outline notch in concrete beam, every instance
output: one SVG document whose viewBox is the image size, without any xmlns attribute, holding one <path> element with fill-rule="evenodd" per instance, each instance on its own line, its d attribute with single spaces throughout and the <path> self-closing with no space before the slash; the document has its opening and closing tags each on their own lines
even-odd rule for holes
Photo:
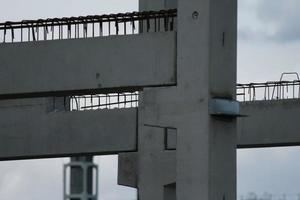
<svg viewBox="0 0 300 200">
<path fill-rule="evenodd" d="M 213 98 L 215 99 L 211 99 L 209 103 L 209 110 L 211 115 L 218 116 L 237 117 L 241 116 L 240 113 L 240 109 L 239 102 L 235 100 L 225 99 L 217 98 Z"/>
<path fill-rule="evenodd" d="M 165 128 L 165 150 L 176 150 L 177 144 L 177 129 L 173 128 Z"/>
</svg>

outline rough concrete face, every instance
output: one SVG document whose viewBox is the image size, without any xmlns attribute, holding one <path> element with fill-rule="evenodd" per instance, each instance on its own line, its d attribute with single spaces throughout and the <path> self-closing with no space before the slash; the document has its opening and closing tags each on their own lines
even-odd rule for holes
<svg viewBox="0 0 300 200">
<path fill-rule="evenodd" d="M 176 84 L 175 74 L 176 58 L 176 40 L 174 32 L 162 32 L 158 33 L 151 33 L 136 35 L 114 36 L 84 39 L 55 41 L 47 41 L 28 43 L 4 44 L 0 45 L 0 97 L 10 95 L 13 97 L 24 94 L 31 95 L 44 95 L 48 93 L 59 92 L 63 94 L 70 94 L 87 90 L 88 95 L 92 91 L 110 88 L 172 85 Z"/>
<path fill-rule="evenodd" d="M 0 126 L 1 130 L 0 137 L 0 159 L 4 160 L 7 159 L 30 158 L 45 157 L 53 157 L 73 155 L 88 153 L 107 154 L 130 151 L 135 151 L 137 136 L 136 129 L 137 113 L 136 109 L 127 109 L 73 112 L 65 112 L 57 111 L 52 109 L 48 110 L 49 104 L 46 99 L 35 100 L 30 99 L 24 100 L 9 101 L 11 105 L 1 104 L 1 121 Z"/>
<path fill-rule="evenodd" d="M 133 153 L 120 153 L 118 156 L 118 184 L 121 185 L 130 187 L 135 188 L 137 188 L 138 174 L 138 160 L 139 156 L 137 152 Z"/>
<path fill-rule="evenodd" d="M 186 114 L 187 117 L 180 119 L 188 122 L 183 123 L 178 132 L 177 157 L 177 199 L 193 199 L 195 198 L 212 200 L 217 199 L 236 199 L 236 193 L 236 120 L 210 116 L 207 109 L 210 98 L 214 97 L 235 99 L 236 70 L 236 46 L 237 8 L 235 0 L 214 0 L 188 1 L 180 0 L 178 4 L 178 84 L 183 96 L 185 97 L 187 101 L 192 101 L 192 107 L 197 109 Z"/>
<path fill-rule="evenodd" d="M 249 102 L 241 103 L 241 113 L 246 116 L 238 120 L 238 141 L 239 147 L 245 147 L 249 148 L 258 147 L 268 147 L 281 146 L 300 145 L 300 136 L 299 134 L 300 124 L 295 121 L 298 117 L 300 110 L 300 100 L 280 100 L 278 101 L 265 101 Z"/>
<path fill-rule="evenodd" d="M 140 126 L 139 130 L 142 131 L 139 135 L 139 148 L 138 167 L 139 177 L 138 179 L 139 199 L 148 200 L 155 199 L 160 200 L 164 200 L 164 186 L 171 184 L 175 182 L 175 171 L 172 166 L 176 165 L 175 155 L 175 151 L 165 151 L 165 129 L 160 127 L 154 127 L 146 125 L 144 126 Z"/>
<path fill-rule="evenodd" d="M 139 3 L 139 7 L 140 11 L 158 10 L 168 9 L 172 9 L 177 8 L 177 1 L 179 0 L 151 0 L 153 1 L 145 0 L 140 0 Z"/>
</svg>

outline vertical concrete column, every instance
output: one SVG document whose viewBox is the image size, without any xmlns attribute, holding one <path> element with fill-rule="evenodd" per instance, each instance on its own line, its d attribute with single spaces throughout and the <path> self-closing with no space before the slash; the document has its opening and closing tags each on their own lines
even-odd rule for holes
<svg viewBox="0 0 300 200">
<path fill-rule="evenodd" d="M 162 159 L 161 154 L 163 150 L 163 144 L 164 140 L 163 129 L 151 127 L 145 126 L 147 127 L 143 127 L 143 135 L 139 135 L 143 138 L 139 142 L 139 162 L 138 160 L 139 174 L 138 187 L 139 191 L 138 195 L 139 199 L 144 200 L 149 200 L 154 199 L 159 200 L 163 200 L 163 186 L 162 186 L 160 166 L 157 163 Z"/>
<path fill-rule="evenodd" d="M 153 1 L 145 0 L 139 0 L 139 9 L 140 11 L 155 10 L 160 10 L 164 8 L 164 1 L 166 0 L 151 0 Z"/>
<path fill-rule="evenodd" d="M 174 168 L 175 162 L 174 156 L 175 152 L 166 150 L 166 129 L 161 127 L 154 127 L 146 125 L 140 127 L 141 134 L 140 135 L 139 145 L 138 172 L 138 182 L 139 196 L 138 194 L 140 200 L 169 200 L 172 195 L 173 190 L 166 186 L 175 183 L 175 172 Z"/>
<path fill-rule="evenodd" d="M 173 9 L 177 7 L 177 0 L 139 0 L 139 9 L 140 11 L 151 10 L 158 10 L 169 9 Z"/>
<path fill-rule="evenodd" d="M 161 127 L 171 127 L 177 129 L 176 182 L 176 200 L 217 200 L 236 199 L 236 121 L 235 117 L 217 116 L 211 115 L 210 108 L 210 103 L 213 98 L 235 100 L 236 66 L 237 24 L 237 0 L 178 0 L 177 49 L 177 87 L 155 88 L 147 88 L 142 92 L 139 110 L 139 143 L 148 141 L 146 125 Z M 140 6 L 148 5 L 150 9 L 162 1 L 156 2 L 144 0 Z M 155 176 L 155 171 L 147 170 L 149 175 Z M 161 190 L 153 187 L 152 192 Z M 140 144 L 139 151 L 144 147 Z M 142 166 L 138 170 L 144 170 Z M 152 188 L 148 187 L 148 193 Z M 144 179 L 140 175 L 139 179 Z"/>
<path fill-rule="evenodd" d="M 178 123 L 177 154 L 177 183 L 176 187 L 178 200 L 193 200 L 197 199 L 206 200 L 229 200 L 236 199 L 236 119 L 220 116 L 219 117 L 210 115 L 209 103 L 212 98 L 235 99 L 236 69 L 236 60 L 237 4 L 236 0 L 178 0 L 178 92 L 182 97 L 185 108 L 182 114 L 182 122 Z"/>
<path fill-rule="evenodd" d="M 154 127 L 148 126 L 144 124 L 147 113 L 143 108 L 139 109 L 140 120 L 139 129 L 139 142 L 138 177 L 138 195 L 140 200 L 150 200 L 154 199 L 159 200 L 172 200 L 176 197 L 175 183 L 172 181 L 168 182 L 168 180 L 173 180 L 173 178 L 168 178 L 176 176 L 172 169 L 175 167 L 173 162 L 174 158 L 174 152 L 164 152 L 165 145 L 165 141 L 164 128 Z M 172 9 L 177 7 L 177 0 L 139 0 L 139 11 L 152 10 L 163 10 Z M 147 106 L 142 103 L 142 107 L 146 106 Z M 165 187 L 166 182 L 168 184 Z M 140 98 L 142 98 L 142 94 Z"/>
</svg>

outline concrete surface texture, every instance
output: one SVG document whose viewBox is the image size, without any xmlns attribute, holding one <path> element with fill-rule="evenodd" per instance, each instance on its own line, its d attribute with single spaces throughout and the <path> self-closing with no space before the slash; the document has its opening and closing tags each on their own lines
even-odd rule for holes
<svg viewBox="0 0 300 200">
<path fill-rule="evenodd" d="M 138 108 L 108 110 L 70 111 L 64 108 L 63 99 L 58 97 L 29 99 L 3 100 L 0 103 L 1 114 L 0 119 L 0 160 L 13 159 L 51 157 L 66 155 L 98 154 L 98 155 L 119 153 L 119 184 L 138 188 L 139 200 L 229 200 L 236 199 L 236 147 L 247 147 L 289 145 L 299 144 L 297 116 L 299 100 L 241 103 L 241 114 L 248 116 L 239 119 L 234 115 L 212 115 L 209 108 L 213 99 L 220 99 L 232 102 L 236 97 L 237 2 L 236 0 L 140 0 L 140 10 L 158 10 L 178 7 L 177 30 L 166 33 L 148 33 L 130 36 L 113 36 L 102 38 L 11 44 L 5 44 L 0 46 L 0 95 L 15 98 L 27 94 L 32 98 L 38 96 L 45 97 L 50 95 L 57 96 L 63 94 L 67 96 L 74 92 L 100 92 L 104 89 L 128 90 L 140 89 Z"/>
<path fill-rule="evenodd" d="M 1 131 L 0 150 L 0 160 L 26 158 L 49 157 L 67 156 L 88 153 L 95 153 L 110 154 L 127 151 L 136 151 L 136 141 L 137 111 L 135 108 L 122 110 L 122 109 L 99 111 L 71 112 L 54 110 L 52 106 L 49 108 L 53 103 L 53 99 L 28 99 L 24 100 L 18 100 L 14 102 L 10 101 L 10 106 L 5 102 L 1 102 L 1 120 L 0 127 Z M 121 124 L 116 127 L 115 124 Z"/>
<path fill-rule="evenodd" d="M 49 41 L 44 41 L 28 43 L 0 44 L 0 96 L 10 95 L 15 96 L 27 94 L 44 96 L 48 93 L 52 94 L 57 92 L 66 93 L 67 90 L 71 96 L 78 91 L 87 90 L 88 95 L 93 91 L 108 88 L 154 86 L 171 85 L 175 85 L 175 74 L 176 40 L 174 32 L 162 32 L 158 33 L 153 33 L 134 35 L 101 37 L 85 39 Z"/>
<path fill-rule="evenodd" d="M 253 148 L 254 147 L 264 147 L 287 146 L 295 146 L 300 144 L 300 136 L 298 132 L 300 125 L 297 121 L 297 117 L 300 111 L 300 103 L 299 99 L 290 100 L 266 101 L 249 102 L 241 103 L 241 113 L 247 116 L 243 117 L 238 120 L 238 146 L 242 148 L 243 147 Z"/>
</svg>

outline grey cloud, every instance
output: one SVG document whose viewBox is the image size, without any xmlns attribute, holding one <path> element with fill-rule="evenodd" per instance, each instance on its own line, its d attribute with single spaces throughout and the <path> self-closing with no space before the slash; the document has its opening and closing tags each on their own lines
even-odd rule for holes
<svg viewBox="0 0 300 200">
<path fill-rule="evenodd" d="M 1 181 L 0 184 L 0 192 L 1 200 L 11 200 L 20 199 L 20 197 L 25 200 L 36 200 L 43 199 L 47 200 L 54 199 L 62 199 L 62 163 L 60 159 L 47 159 L 38 161 L 34 160 L 22 161 L 5 162 L 1 162 L 0 169 L 1 172 L 0 177 Z"/>
<path fill-rule="evenodd" d="M 132 11 L 136 11 L 138 7 L 138 0 L 90 0 L 86 1 L 80 0 L 53 0 L 49 1 L 33 0 L 1 0 L 0 13 L 0 21 L 11 21 L 27 19 L 51 18 L 56 17 L 61 17 L 87 15 L 115 13 L 121 12 Z"/>
<path fill-rule="evenodd" d="M 259 194 L 266 192 L 274 194 L 295 194 L 295 195 L 299 193 L 299 188 L 298 186 L 300 183 L 299 179 L 300 171 L 298 170 L 300 165 L 299 159 L 299 147 L 295 147 L 289 148 L 283 147 L 285 148 L 270 148 L 251 150 L 239 150 L 238 155 L 238 168 L 237 173 L 238 181 L 238 193 L 244 195 L 251 191 L 253 191 Z"/>
<path fill-rule="evenodd" d="M 241 26 L 239 30 L 239 35 L 240 39 L 247 40 L 263 40 L 281 42 L 292 42 L 300 39 L 300 21 L 299 23 L 300 15 L 299 9 L 300 7 L 300 0 L 261 0 L 259 1 L 255 1 L 255 6 L 251 8 L 253 13 L 252 17 L 253 17 L 252 21 L 246 23 L 245 19 L 242 14 L 240 20 Z M 240 6 L 240 12 L 249 12 L 248 8 L 244 5 L 245 6 Z"/>
</svg>

